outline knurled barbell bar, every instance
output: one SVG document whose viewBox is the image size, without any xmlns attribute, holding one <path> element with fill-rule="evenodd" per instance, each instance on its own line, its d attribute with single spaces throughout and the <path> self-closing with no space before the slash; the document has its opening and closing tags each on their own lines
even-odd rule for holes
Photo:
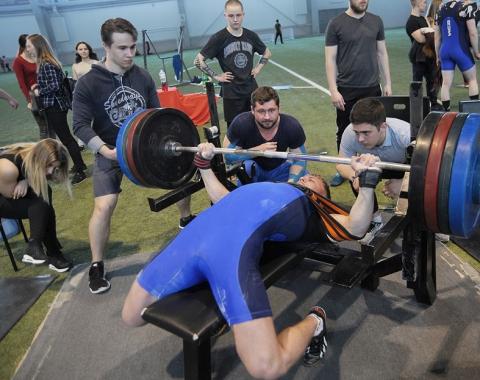
<svg viewBox="0 0 480 380">
<path fill-rule="evenodd" d="M 263 150 L 242 149 L 226 148 L 213 148 L 213 154 L 228 154 L 245 155 L 251 157 L 262 157 L 293 160 L 302 160 L 329 163 L 346 164 L 350 165 L 352 159 L 335 156 L 321 155 L 300 154 L 288 152 L 283 152 Z M 178 156 L 182 154 L 182 152 L 190 152 L 195 153 L 199 151 L 199 147 L 187 147 L 182 145 L 175 141 L 167 141 L 165 145 L 158 149 L 164 150 L 166 155 Z M 378 162 L 374 164 L 377 168 L 390 170 L 403 171 L 410 171 L 410 165 L 397 163 L 385 162 Z"/>
<path fill-rule="evenodd" d="M 471 235 L 479 224 L 480 206 L 480 115 L 432 112 L 424 119 L 418 134 L 410 165 L 387 162 L 378 162 L 377 166 L 382 169 L 401 171 L 410 171 L 408 198 L 410 211 L 414 219 L 428 230 L 467 237 Z M 177 188 L 191 179 L 196 170 L 193 161 L 200 139 L 196 128 L 190 118 L 179 110 L 164 108 L 143 111 L 129 118 L 123 125 L 117 138 L 117 154 L 120 166 L 129 179 L 135 183 L 148 187 L 171 189 Z M 341 164 L 350 164 L 350 159 L 324 155 L 300 154 L 288 152 L 264 151 L 222 148 L 215 148 L 214 154 L 226 154 L 230 153 L 252 157 L 267 157 L 280 159 L 301 160 Z"/>
</svg>

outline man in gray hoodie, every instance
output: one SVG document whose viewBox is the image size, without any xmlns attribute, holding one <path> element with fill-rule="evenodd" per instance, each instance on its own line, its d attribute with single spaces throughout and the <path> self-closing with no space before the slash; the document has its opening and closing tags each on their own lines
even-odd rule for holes
<svg viewBox="0 0 480 380">
<path fill-rule="evenodd" d="M 153 79 L 147 71 L 135 65 L 133 60 L 136 52 L 137 30 L 128 20 L 118 18 L 105 21 L 101 28 L 101 36 L 106 55 L 104 62 L 93 65 L 91 70 L 78 81 L 75 89 L 73 101 L 73 132 L 96 154 L 93 172 L 94 208 L 89 225 L 89 238 L 92 255 L 92 262 L 89 272 L 89 285 L 91 293 L 101 293 L 107 291 L 110 287 L 103 264 L 103 254 L 109 238 L 111 219 L 121 188 L 122 173 L 119 166 L 115 145 L 119 129 L 126 118 L 140 109 L 160 107 Z M 190 219 L 189 197 L 178 203 L 182 219 Z"/>
</svg>

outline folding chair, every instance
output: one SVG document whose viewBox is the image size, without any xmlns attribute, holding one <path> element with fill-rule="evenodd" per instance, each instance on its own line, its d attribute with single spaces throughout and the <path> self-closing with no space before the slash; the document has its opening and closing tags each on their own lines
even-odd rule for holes
<svg viewBox="0 0 480 380">
<path fill-rule="evenodd" d="M 23 235 L 25 242 L 29 242 L 21 219 L 7 219 L 1 218 L 0 231 L 11 262 L 13 267 L 14 271 L 18 271 L 18 269 L 13 255 L 11 249 L 8 239 L 16 235 L 21 231 Z"/>
</svg>

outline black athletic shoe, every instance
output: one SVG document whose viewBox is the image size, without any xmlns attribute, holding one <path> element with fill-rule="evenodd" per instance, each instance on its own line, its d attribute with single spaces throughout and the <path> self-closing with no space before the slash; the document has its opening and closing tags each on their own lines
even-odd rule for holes
<svg viewBox="0 0 480 380">
<path fill-rule="evenodd" d="M 27 247 L 24 255 L 22 259 L 22 262 L 34 264 L 36 265 L 45 263 L 47 261 L 47 257 L 44 252 L 42 245 L 36 241 L 32 240 L 30 240 Z"/>
<path fill-rule="evenodd" d="M 98 261 L 100 262 L 95 262 L 91 264 L 89 271 L 89 286 L 91 293 L 96 294 L 105 292 L 110 289 L 110 282 L 106 279 L 103 261 Z"/>
<path fill-rule="evenodd" d="M 78 168 L 74 165 L 70 168 L 69 172 L 70 174 L 74 174 L 79 171 L 83 171 L 87 170 L 87 166 L 84 164 L 79 168 Z"/>
<path fill-rule="evenodd" d="M 182 218 L 180 218 L 179 223 L 179 229 L 182 229 L 186 227 L 196 216 L 197 215 L 190 215 L 190 216 Z"/>
<path fill-rule="evenodd" d="M 72 185 L 76 185 L 82 182 L 87 178 L 85 173 L 82 171 L 78 171 L 74 173 L 71 179 L 71 183 Z"/>
<path fill-rule="evenodd" d="M 64 257 L 62 253 L 57 253 L 57 254 L 49 256 L 48 257 L 49 269 L 51 269 L 60 273 L 69 271 L 72 268 L 73 264 Z"/>
<path fill-rule="evenodd" d="M 326 313 L 321 307 L 315 306 L 311 309 L 309 314 L 314 314 L 319 317 L 323 320 L 323 328 L 321 332 L 317 335 L 313 337 L 310 343 L 305 352 L 304 357 L 303 364 L 308 367 L 313 366 L 319 361 L 325 357 L 327 346 L 326 336 L 327 332 L 326 323 Z"/>
</svg>

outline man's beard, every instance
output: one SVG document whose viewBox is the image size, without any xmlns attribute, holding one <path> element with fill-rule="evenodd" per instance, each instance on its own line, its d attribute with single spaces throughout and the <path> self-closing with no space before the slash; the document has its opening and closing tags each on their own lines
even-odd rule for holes
<svg viewBox="0 0 480 380">
<path fill-rule="evenodd" d="M 269 122 L 270 124 L 271 125 L 267 126 L 265 124 L 258 121 L 257 120 L 257 124 L 260 128 L 265 129 L 271 129 L 277 125 L 278 119 L 278 117 L 276 120 Z"/>
<path fill-rule="evenodd" d="M 358 7 L 355 5 L 350 1 L 350 7 L 354 13 L 359 14 L 363 14 L 368 8 L 368 1 L 365 7 L 365 9 L 360 9 L 362 8 Z"/>
</svg>

